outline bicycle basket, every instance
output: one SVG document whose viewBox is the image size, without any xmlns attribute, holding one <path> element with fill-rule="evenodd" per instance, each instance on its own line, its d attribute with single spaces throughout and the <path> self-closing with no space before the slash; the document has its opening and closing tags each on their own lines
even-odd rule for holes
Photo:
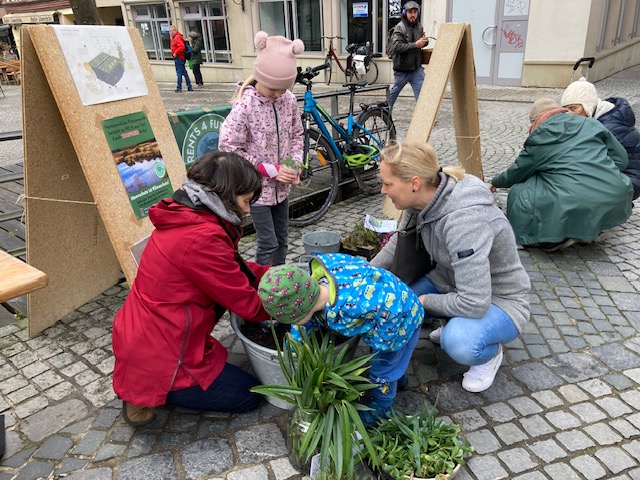
<svg viewBox="0 0 640 480">
<path fill-rule="evenodd" d="M 367 165 L 379 155 L 379 151 L 375 146 L 367 145 L 351 144 L 346 147 L 343 156 L 343 157 L 348 167 L 354 168 L 363 167 Z"/>
</svg>

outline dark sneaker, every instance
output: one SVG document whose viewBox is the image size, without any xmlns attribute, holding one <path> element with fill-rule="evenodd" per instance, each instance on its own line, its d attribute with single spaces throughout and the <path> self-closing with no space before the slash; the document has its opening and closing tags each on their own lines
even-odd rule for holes
<svg viewBox="0 0 640 480">
<path fill-rule="evenodd" d="M 175 93 L 182 93 L 182 90 L 181 89 L 177 89 L 176 88 Z"/>
<path fill-rule="evenodd" d="M 190 87 L 188 87 L 188 91 L 193 91 L 193 89 L 190 85 Z"/>
<path fill-rule="evenodd" d="M 366 428 L 371 427 L 376 425 L 382 420 L 388 417 L 391 413 L 391 407 L 384 407 L 378 404 L 376 400 L 372 400 L 365 404 L 373 410 L 360 411 L 358 412 L 363 423 Z"/>
</svg>

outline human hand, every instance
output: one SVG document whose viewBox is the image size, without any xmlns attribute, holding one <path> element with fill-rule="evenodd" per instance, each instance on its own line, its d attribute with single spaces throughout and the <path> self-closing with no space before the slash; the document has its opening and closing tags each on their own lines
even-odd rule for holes
<svg viewBox="0 0 640 480">
<path fill-rule="evenodd" d="M 421 49 L 422 48 L 428 44 L 428 40 L 427 37 L 422 37 L 416 41 L 416 46 Z"/>
<path fill-rule="evenodd" d="M 489 188 L 492 193 L 496 193 L 496 188 L 493 184 L 489 184 Z"/>
<path fill-rule="evenodd" d="M 419 300 L 422 306 L 425 307 L 426 295 L 427 294 L 424 294 L 419 296 Z"/>
<path fill-rule="evenodd" d="M 279 169 L 278 175 L 275 177 L 277 181 L 287 184 L 295 184 L 299 183 L 299 171 L 291 168 L 284 165 L 281 165 Z"/>
</svg>

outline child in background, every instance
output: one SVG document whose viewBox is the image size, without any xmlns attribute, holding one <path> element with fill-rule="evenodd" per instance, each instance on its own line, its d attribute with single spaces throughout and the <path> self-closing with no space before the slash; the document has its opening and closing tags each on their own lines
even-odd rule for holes
<svg viewBox="0 0 640 480">
<path fill-rule="evenodd" d="M 239 85 L 232 110 L 225 120 L 220 130 L 219 150 L 237 152 L 254 164 L 263 176 L 262 195 L 251 207 L 251 214 L 257 237 L 256 263 L 263 265 L 279 265 L 285 263 L 288 240 L 288 195 L 292 184 L 298 182 L 298 172 L 281 164 L 290 156 L 294 163 L 301 163 L 303 148 L 303 128 L 295 94 L 288 90 L 293 84 L 297 74 L 296 55 L 304 51 L 304 44 L 298 39 L 292 41 L 280 36 L 270 36 L 261 31 L 256 34 L 254 42 L 258 53 L 253 69 L 253 74 Z"/>
<path fill-rule="evenodd" d="M 302 340 L 298 329 L 302 326 L 309 330 L 323 324 L 330 330 L 347 337 L 361 335 L 361 339 L 376 353 L 371 363 L 369 379 L 379 385 L 373 392 L 371 400 L 366 404 L 373 410 L 360 412 L 364 425 L 371 426 L 388 415 L 395 400 L 398 381 L 404 375 L 419 338 L 420 330 L 424 315 L 424 310 L 417 296 L 394 275 L 386 270 L 372 266 L 363 259 L 343 254 L 318 254 L 310 262 L 311 275 L 298 266 L 283 265 L 270 268 L 259 283 L 258 292 L 265 310 L 277 321 L 284 324 L 292 324 L 291 335 L 296 340 Z"/>
</svg>

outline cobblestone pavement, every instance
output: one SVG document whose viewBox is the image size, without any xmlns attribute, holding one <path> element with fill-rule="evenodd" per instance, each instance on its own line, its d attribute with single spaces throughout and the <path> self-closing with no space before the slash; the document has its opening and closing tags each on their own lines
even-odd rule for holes
<svg viewBox="0 0 640 480">
<path fill-rule="evenodd" d="M 640 278 L 640 211 L 637 207 L 627 224 L 603 233 L 594 244 L 551 254 L 535 249 L 519 251 L 532 281 L 532 317 L 519 339 L 505 346 L 505 360 L 492 389 L 476 395 L 460 388 L 463 370 L 427 339 L 433 325 L 426 326 L 411 364 L 409 388 L 398 395 L 398 406 L 408 414 L 417 411 L 425 400 L 438 401 L 440 415 L 461 423 L 476 451 L 457 479 L 640 479 Z M 45 478 L 90 479 L 174 479 L 281 480 L 301 477 L 288 462 L 283 430 L 286 413 L 266 403 L 256 412 L 244 415 L 202 414 L 174 408 L 160 408 L 157 420 L 147 428 L 133 429 L 120 419 L 121 402 L 112 394 L 110 377 L 113 366 L 110 331 L 113 316 L 128 292 L 126 283 L 111 288 L 33 339 L 28 339 L 24 319 L 0 329 L 0 405 L 7 422 L 7 452 L 0 465 L 0 480 Z M 528 106 L 539 96 L 559 97 L 562 90 L 485 87 L 479 88 L 482 155 L 486 179 L 510 165 L 526 137 Z M 358 195 L 334 207 L 316 226 L 292 230 L 289 258 L 294 262 L 303 251 L 301 234 L 322 228 L 346 233 L 366 213 L 380 215 L 382 197 Z M 193 94 L 174 95 L 169 84 L 160 86 L 168 110 L 218 104 L 228 99 L 229 86 L 208 86 Z M 625 96 L 640 114 L 640 68 L 631 69 L 597 83 L 600 96 Z M 456 152 L 450 101 L 446 97 L 431 140 L 445 163 L 455 162 Z M 214 334 L 229 347 L 232 362 L 246 366 L 247 360 L 227 321 L 219 324 Z M 395 113 L 401 137 L 405 133 L 413 104 L 407 89 L 397 104 Z M 3 109 L 0 128 L 20 129 L 19 107 L 11 120 Z M 255 254 L 255 236 L 248 236 L 240 246 L 248 258 Z M 8 98 L 19 94 L 18 87 L 8 88 Z M 16 146 L 13 162 L 21 153 Z"/>
</svg>

